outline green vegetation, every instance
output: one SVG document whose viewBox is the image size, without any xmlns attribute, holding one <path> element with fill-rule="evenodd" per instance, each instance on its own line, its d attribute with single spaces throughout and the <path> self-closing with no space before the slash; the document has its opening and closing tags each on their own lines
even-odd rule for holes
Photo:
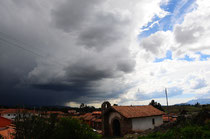
<svg viewBox="0 0 210 139">
<path fill-rule="evenodd" d="M 154 100 L 150 100 L 152 101 L 148 104 L 151 105 L 156 108 L 162 111 L 164 111 L 164 110 L 161 105 L 161 104 L 154 101 Z"/>
<path fill-rule="evenodd" d="M 164 133 L 158 132 L 152 133 L 148 135 L 143 137 L 139 137 L 139 139 L 151 139 L 155 138 L 160 139 L 168 139 L 166 138 L 174 139 L 182 139 L 180 138 L 187 139 L 203 139 L 210 138 L 210 123 L 204 126 L 192 125 L 188 125 L 184 127 L 180 128 L 177 128 L 175 127 L 171 129 Z"/>
<path fill-rule="evenodd" d="M 48 138 L 53 139 L 71 139 L 69 138 L 76 139 L 98 139 L 102 137 L 97 133 L 92 130 L 88 125 L 82 123 L 78 120 L 70 117 L 57 118 L 57 116 L 52 114 L 49 118 L 45 117 L 35 116 L 33 116 L 29 118 L 23 118 L 19 119 L 17 118 L 14 123 L 16 131 L 15 135 L 15 139 L 24 139 L 22 138 L 29 139 L 44 139 Z"/>
<path fill-rule="evenodd" d="M 196 104 L 194 105 L 179 105 L 169 106 L 168 108 L 168 112 L 171 113 L 177 113 L 177 114 L 181 112 L 182 110 L 186 110 L 187 112 L 193 114 L 191 113 L 196 113 L 202 110 L 202 108 L 204 108 L 205 106 L 205 108 L 210 110 L 210 105 L 209 104 L 207 105 L 203 105 L 199 106 Z M 162 108 L 163 108 L 166 113 L 167 111 L 167 107 L 166 106 L 162 106 Z"/>
<path fill-rule="evenodd" d="M 93 131 L 87 124 L 81 124 L 81 122 L 79 120 L 70 118 L 61 118 L 61 119 L 56 127 L 55 134 L 54 138 L 55 137 L 57 139 L 71 139 L 69 138 L 76 139 L 99 139 L 101 136 Z"/>
<path fill-rule="evenodd" d="M 208 109 L 204 108 L 206 109 L 203 109 L 196 115 L 190 118 L 185 118 L 184 116 L 179 119 L 178 120 L 176 124 L 171 128 L 171 127 L 166 128 L 166 130 L 158 130 L 157 132 L 151 133 L 146 136 L 142 136 L 137 139 L 154 139 L 152 138 L 163 139 L 167 138 L 174 139 L 181 139 L 179 138 L 188 139 L 203 139 L 210 138 L 210 119 L 209 121 L 210 115 Z"/>
</svg>

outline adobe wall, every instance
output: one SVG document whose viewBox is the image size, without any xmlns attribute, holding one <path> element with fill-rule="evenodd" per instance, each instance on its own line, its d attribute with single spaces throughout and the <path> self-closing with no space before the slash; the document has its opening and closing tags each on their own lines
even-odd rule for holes
<svg viewBox="0 0 210 139">
<path fill-rule="evenodd" d="M 132 132 L 132 123 L 131 119 L 128 119 L 120 115 L 119 113 L 115 112 L 110 112 L 109 116 L 109 120 L 108 121 L 110 129 L 109 127 L 109 129 L 111 137 L 113 134 L 113 125 L 112 127 L 113 122 L 115 119 L 119 120 L 120 124 L 120 126 L 121 136 L 125 135 L 125 134 L 130 132 L 131 130 Z"/>
</svg>

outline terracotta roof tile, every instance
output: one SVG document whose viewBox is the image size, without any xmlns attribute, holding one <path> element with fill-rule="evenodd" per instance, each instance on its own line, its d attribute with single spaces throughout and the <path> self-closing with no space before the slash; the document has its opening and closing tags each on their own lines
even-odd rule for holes
<svg viewBox="0 0 210 139">
<path fill-rule="evenodd" d="M 97 120 L 93 120 L 96 122 L 102 122 L 102 119 L 95 119 Z"/>
<path fill-rule="evenodd" d="M 25 113 L 29 111 L 25 109 L 4 109 L 0 111 L 0 113 L 4 114 L 11 113 Z"/>
<path fill-rule="evenodd" d="M 93 111 L 92 114 L 99 115 L 101 115 L 101 111 Z"/>
<path fill-rule="evenodd" d="M 58 111 L 47 111 L 47 114 L 64 114 L 64 112 Z"/>
<path fill-rule="evenodd" d="M 84 120 L 90 121 L 90 120 L 94 118 L 95 117 L 91 114 L 93 113 L 86 113 L 84 116 Z"/>
<path fill-rule="evenodd" d="M 165 113 L 157 109 L 150 105 L 147 106 L 112 106 L 113 109 L 118 112 L 123 116 L 127 118 L 131 118 L 144 117 L 155 116 L 159 115 L 163 115 Z"/>
<path fill-rule="evenodd" d="M 0 135 L 4 136 L 3 137 L 3 139 L 14 139 L 13 133 L 14 135 L 15 131 L 13 127 L 8 127 L 8 128 L 1 130 L 0 131 Z"/>
<path fill-rule="evenodd" d="M 9 126 L 10 124 L 11 126 L 12 121 L 11 120 L 0 116 L 0 128 Z"/>
</svg>

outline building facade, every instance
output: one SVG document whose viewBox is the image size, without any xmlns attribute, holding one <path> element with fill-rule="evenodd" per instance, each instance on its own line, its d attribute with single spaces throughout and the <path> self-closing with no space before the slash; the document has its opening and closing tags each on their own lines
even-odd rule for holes
<svg viewBox="0 0 210 139">
<path fill-rule="evenodd" d="M 21 118 L 25 117 L 29 117 L 36 114 L 35 111 L 31 110 L 23 109 L 1 109 L 0 112 L 0 116 L 11 120 L 15 120 L 16 117 L 20 117 Z"/>
<path fill-rule="evenodd" d="M 104 136 L 122 136 L 128 133 L 132 132 L 136 132 L 143 131 L 148 129 L 152 129 L 155 127 L 162 125 L 163 123 L 162 115 L 165 113 L 157 109 L 150 105 L 148 106 L 111 106 L 109 102 L 104 102 L 102 105 L 102 131 Z"/>
</svg>

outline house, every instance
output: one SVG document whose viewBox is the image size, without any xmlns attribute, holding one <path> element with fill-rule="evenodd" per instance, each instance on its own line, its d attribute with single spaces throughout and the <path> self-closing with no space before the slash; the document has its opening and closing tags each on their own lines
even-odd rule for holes
<svg viewBox="0 0 210 139">
<path fill-rule="evenodd" d="M 73 116 L 78 115 L 79 115 L 79 111 L 78 113 L 77 111 L 72 109 L 73 110 L 68 110 L 68 113 Z"/>
<path fill-rule="evenodd" d="M 13 134 L 15 131 L 12 125 L 12 120 L 5 118 L 0 116 L 0 135 L 5 139 L 13 139 L 14 138 Z"/>
<path fill-rule="evenodd" d="M 166 115 L 165 113 L 163 116 L 163 121 L 164 123 L 173 122 L 177 121 L 178 116 L 175 114 L 171 113 Z"/>
<path fill-rule="evenodd" d="M 83 122 L 87 124 L 94 129 L 99 130 L 101 130 L 102 126 L 101 113 L 101 111 L 95 111 L 91 113 L 85 113 L 84 115 L 76 116 L 71 116 L 74 118 L 82 120 Z"/>
<path fill-rule="evenodd" d="M 1 109 L 0 113 L 0 117 L 1 116 L 8 119 L 14 120 L 17 116 L 22 117 L 29 117 L 34 114 L 36 113 L 33 111 L 32 111 L 25 109 Z"/>
<path fill-rule="evenodd" d="M 163 120 L 162 115 L 165 113 L 150 105 L 146 106 L 111 106 L 111 104 L 107 101 L 102 104 L 102 131 L 104 136 L 122 136 L 126 134 L 127 133 L 132 132 L 143 131 L 148 129 L 152 129 L 163 124 Z"/>
<path fill-rule="evenodd" d="M 102 126 L 101 113 L 101 111 L 95 111 L 93 112 L 92 113 L 93 117 L 94 117 L 91 121 L 91 127 L 97 130 L 101 130 Z"/>
</svg>

